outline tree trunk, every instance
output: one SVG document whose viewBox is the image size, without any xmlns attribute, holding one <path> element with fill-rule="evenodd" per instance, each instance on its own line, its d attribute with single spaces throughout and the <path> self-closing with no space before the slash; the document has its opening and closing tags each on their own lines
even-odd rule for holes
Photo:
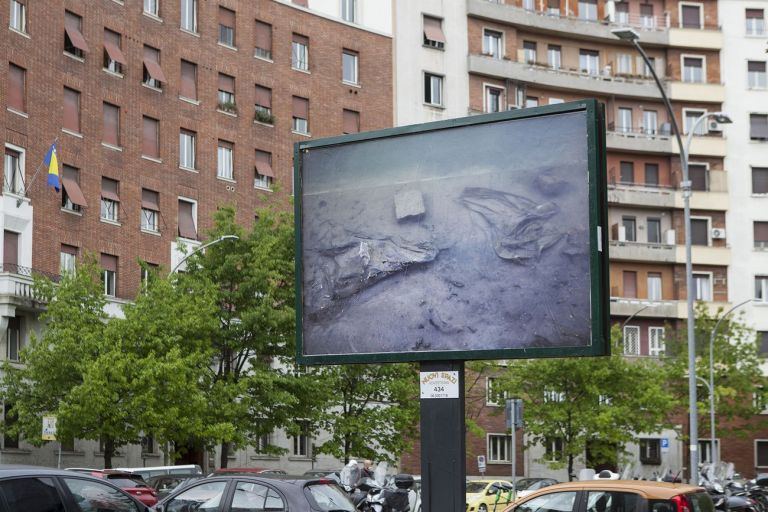
<svg viewBox="0 0 768 512">
<path fill-rule="evenodd" d="M 112 469 L 112 458 L 114 454 L 115 449 L 114 440 L 110 437 L 106 437 L 104 441 L 104 469 Z"/>
<path fill-rule="evenodd" d="M 345 434 L 344 437 L 344 459 L 345 465 L 349 462 L 349 458 L 350 444 L 349 434 Z"/>
<path fill-rule="evenodd" d="M 223 468 L 227 468 L 229 451 L 229 443 L 225 442 L 221 442 L 221 448 L 220 467 Z"/>
<path fill-rule="evenodd" d="M 568 454 L 568 479 L 569 481 L 573 481 L 573 471 L 574 457 L 572 454 Z"/>
</svg>

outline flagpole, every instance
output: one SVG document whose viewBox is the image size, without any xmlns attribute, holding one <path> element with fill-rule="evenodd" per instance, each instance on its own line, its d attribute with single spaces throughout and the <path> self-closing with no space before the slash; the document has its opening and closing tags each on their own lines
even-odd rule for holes
<svg viewBox="0 0 768 512">
<path fill-rule="evenodd" d="M 45 157 L 38 165 L 30 181 L 28 186 L 25 185 L 22 193 L 17 199 L 16 204 L 17 209 L 21 204 L 24 198 L 27 197 L 27 192 L 32 186 L 35 181 L 44 162 Z M 51 145 L 52 146 L 58 143 L 58 135 Z"/>
</svg>

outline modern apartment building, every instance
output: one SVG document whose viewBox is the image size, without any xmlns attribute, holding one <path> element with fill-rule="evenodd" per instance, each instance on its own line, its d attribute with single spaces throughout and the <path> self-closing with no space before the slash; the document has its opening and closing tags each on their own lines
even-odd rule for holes
<svg viewBox="0 0 768 512">
<path fill-rule="evenodd" d="M 180 259 L 181 246 L 193 248 L 203 243 L 218 205 L 235 205 L 240 224 L 252 223 L 255 209 L 275 198 L 288 206 L 293 176 L 293 142 L 310 137 L 322 137 L 392 126 L 391 8 L 376 0 L 334 2 L 155 0 L 61 0 L 49 2 L 10 0 L 0 14 L 0 46 L 5 50 L 0 66 L 0 96 L 4 162 L 0 214 L 3 236 L 0 279 L 0 356 L 14 361 L 32 334 L 44 328 L 37 319 L 43 306 L 31 296 L 32 272 L 57 278 L 87 252 L 95 254 L 104 269 L 104 287 L 113 315 L 137 293 L 143 278 L 139 260 L 171 270 Z M 276 442 L 289 450 L 284 459 L 266 460 L 252 449 L 234 454 L 231 465 L 277 465 L 297 471 L 310 468 L 312 440 L 307 436 L 291 438 L 275 432 Z M 35 451 L 21 440 L 5 437 L 0 454 L 3 463 L 57 464 L 52 445 Z M 150 435 L 142 446 L 121 447 L 115 466 L 157 465 L 163 457 Z M 63 453 L 62 465 L 94 467 L 101 463 L 97 444 L 76 439 Z M 63 191 L 47 187 L 43 158 L 55 140 L 62 172 Z"/>
</svg>

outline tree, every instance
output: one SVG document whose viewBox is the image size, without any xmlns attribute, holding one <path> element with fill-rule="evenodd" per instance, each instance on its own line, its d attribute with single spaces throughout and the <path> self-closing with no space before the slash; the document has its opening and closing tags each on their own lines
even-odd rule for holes
<svg viewBox="0 0 768 512">
<path fill-rule="evenodd" d="M 412 364 L 358 364 L 320 367 L 313 371 L 320 379 L 319 385 L 325 392 L 321 401 L 317 403 L 315 420 L 316 426 L 330 433 L 330 439 L 316 448 L 319 453 L 327 453 L 348 462 L 351 456 L 382 460 L 393 462 L 410 444 L 415 435 L 419 412 L 418 387 L 418 372 Z"/>
<path fill-rule="evenodd" d="M 525 428 L 528 446 L 557 442 L 562 444 L 562 459 L 554 462 L 546 461 L 553 468 L 567 467 L 569 476 L 573 474 L 574 460 L 589 450 L 594 462 L 615 461 L 617 452 L 643 432 L 656 432 L 668 424 L 668 418 L 676 403 L 673 396 L 665 385 L 667 381 L 667 368 L 657 360 L 648 358 L 630 360 L 624 357 L 619 329 L 616 325 L 611 333 L 612 351 L 611 356 L 520 360 L 510 361 L 507 367 L 498 370 L 496 386 L 499 391 L 524 400 L 525 412 Z"/>
</svg>

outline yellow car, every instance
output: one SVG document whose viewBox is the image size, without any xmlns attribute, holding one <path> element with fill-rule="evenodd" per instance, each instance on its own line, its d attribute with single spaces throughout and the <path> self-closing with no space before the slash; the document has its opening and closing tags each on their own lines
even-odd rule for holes
<svg viewBox="0 0 768 512">
<path fill-rule="evenodd" d="M 514 500 L 514 492 L 511 482 L 504 480 L 472 480 L 467 482 L 466 487 L 466 512 L 500 512 L 510 503 Z"/>
</svg>

